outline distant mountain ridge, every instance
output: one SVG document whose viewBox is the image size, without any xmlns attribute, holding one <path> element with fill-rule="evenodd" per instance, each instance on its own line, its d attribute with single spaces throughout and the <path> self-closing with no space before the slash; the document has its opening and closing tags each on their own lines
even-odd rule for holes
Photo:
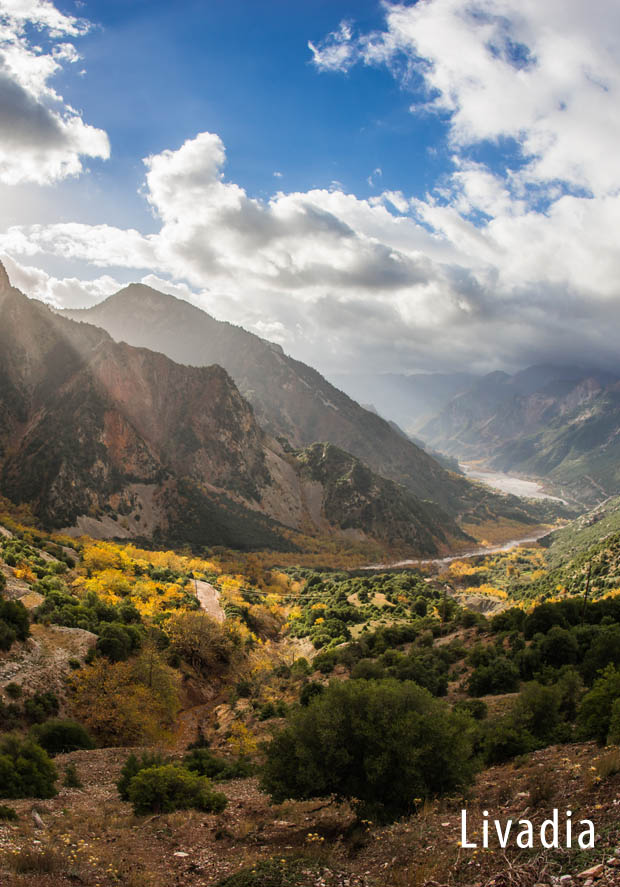
<svg viewBox="0 0 620 887">
<path fill-rule="evenodd" d="M 358 459 L 378 475 L 403 485 L 419 499 L 432 501 L 454 520 L 470 523 L 481 522 L 499 514 L 529 522 L 534 521 L 533 514 L 516 500 L 508 501 L 446 469 L 383 418 L 364 408 L 331 384 L 314 369 L 286 355 L 281 347 L 231 324 L 219 321 L 187 302 L 159 292 L 142 284 L 132 284 L 92 308 L 64 310 L 63 316 L 101 326 L 116 340 L 162 352 L 177 362 L 197 366 L 220 364 L 231 375 L 243 396 L 252 404 L 258 421 L 269 434 L 286 440 L 294 448 L 303 448 L 318 442 L 328 443 Z"/>
<path fill-rule="evenodd" d="M 484 460 L 487 466 L 500 470 L 547 478 L 562 495 L 590 506 L 620 492 L 620 380 L 611 373 L 577 367 L 538 366 L 513 375 L 493 373 L 478 380 L 469 390 L 450 401 L 420 432 L 421 437 L 443 452 L 464 460 Z"/>
</svg>

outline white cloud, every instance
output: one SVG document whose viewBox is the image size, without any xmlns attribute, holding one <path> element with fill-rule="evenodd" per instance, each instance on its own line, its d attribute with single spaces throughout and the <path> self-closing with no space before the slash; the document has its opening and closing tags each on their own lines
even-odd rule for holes
<svg viewBox="0 0 620 887">
<path fill-rule="evenodd" d="M 179 147 L 147 158 L 144 194 L 160 227 L 154 235 L 102 225 L 61 224 L 12 229 L 0 236 L 0 246 L 11 255 L 44 261 L 46 255 L 89 261 L 102 269 L 133 268 L 146 280 L 281 343 L 295 355 L 326 369 L 401 369 L 515 366 L 542 360 L 618 364 L 620 269 L 620 170 L 615 156 L 620 124 L 620 8 L 615 3 L 592 0 L 587 9 L 580 0 L 472 0 L 428 0 L 412 5 L 387 5 L 385 31 L 359 36 L 348 23 L 312 49 L 315 64 L 326 71 L 349 70 L 354 63 L 385 64 L 417 92 L 414 101 L 444 115 L 454 156 L 450 174 L 423 200 L 391 189 L 364 200 L 337 187 L 289 193 L 279 190 L 268 200 L 257 200 L 225 176 L 225 148 L 217 135 L 202 132 Z M 493 164 L 472 161 L 470 147 L 496 143 Z"/>
<path fill-rule="evenodd" d="M 82 157 L 108 158 L 109 144 L 106 133 L 84 122 L 79 112 L 66 103 L 50 84 L 50 80 L 59 72 L 63 64 L 77 62 L 80 57 L 74 45 L 65 38 L 77 38 L 89 29 L 88 23 L 60 12 L 52 3 L 45 0 L 0 0 L 0 182 L 11 185 L 29 182 L 45 185 L 82 173 Z M 36 40 L 46 44 L 44 48 L 34 42 L 33 27 L 36 32 Z"/>
<path fill-rule="evenodd" d="M 75 277 L 69 278 L 57 278 L 36 267 L 28 266 L 18 262 L 8 254 L 0 254 L 0 259 L 5 266 L 12 284 L 23 292 L 54 307 L 67 307 L 74 308 L 87 307 L 97 303 L 121 288 L 122 284 L 111 275 L 103 275 L 95 279 L 87 281 Z"/>
</svg>

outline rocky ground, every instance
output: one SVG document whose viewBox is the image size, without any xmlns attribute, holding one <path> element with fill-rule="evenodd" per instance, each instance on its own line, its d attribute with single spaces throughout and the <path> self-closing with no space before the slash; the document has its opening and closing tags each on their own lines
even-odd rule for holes
<svg viewBox="0 0 620 887">
<path fill-rule="evenodd" d="M 84 786 L 80 789 L 63 788 L 55 799 L 40 801 L 25 800 L 10 802 L 19 814 L 18 822 L 0 822 L 0 882 L 7 887 L 68 887 L 79 883 L 91 887 L 177 887 L 212 887 L 242 869 L 290 871 L 290 880 L 251 880 L 246 884 L 362 887 L 436 887 L 440 885 L 479 887 L 600 887 L 620 884 L 620 772 L 606 775 L 609 753 L 590 744 L 552 747 L 532 755 L 525 761 L 484 771 L 466 800 L 460 798 L 423 805 L 414 817 L 386 827 L 356 822 L 349 807 L 326 801 L 271 805 L 254 778 L 220 784 L 230 803 L 220 816 L 190 811 L 158 816 L 134 817 L 130 805 L 119 801 L 115 783 L 129 749 L 105 749 L 77 752 L 55 759 L 61 775 L 67 763 L 74 763 Z M 503 821 L 528 817 L 538 826 L 557 806 L 563 819 L 565 809 L 572 809 L 574 822 L 588 817 L 596 824 L 596 843 L 593 851 L 501 851 L 495 842 L 488 851 L 460 848 L 461 807 L 466 803 L 470 823 L 480 822 L 482 809 Z"/>
</svg>

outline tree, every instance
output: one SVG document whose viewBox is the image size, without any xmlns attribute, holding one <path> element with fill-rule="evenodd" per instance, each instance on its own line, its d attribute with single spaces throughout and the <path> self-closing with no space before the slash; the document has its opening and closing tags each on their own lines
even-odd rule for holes
<svg viewBox="0 0 620 887">
<path fill-rule="evenodd" d="M 105 659 L 96 660 L 91 666 L 83 669 L 75 676 L 72 703 L 73 713 L 99 740 L 102 745 L 117 746 L 156 742 L 166 737 L 179 707 L 177 677 L 155 650 L 146 650 L 133 660 L 111 664 Z"/>
<path fill-rule="evenodd" d="M 524 686 L 513 708 L 513 717 L 515 724 L 519 724 L 541 743 L 545 746 L 554 741 L 562 719 L 560 713 L 560 695 L 556 686 L 544 686 L 534 680 Z"/>
<path fill-rule="evenodd" d="M 166 624 L 165 629 L 170 639 L 170 646 L 184 661 L 203 674 L 229 665 L 235 650 L 240 644 L 240 639 L 236 632 L 227 625 L 221 625 L 204 613 L 196 612 L 186 612 L 173 615 Z"/>
<path fill-rule="evenodd" d="M 268 745 L 262 785 L 277 803 L 288 798 L 304 799 L 331 795 L 356 801 L 359 808 L 377 818 L 391 820 L 412 810 L 413 798 L 426 798 L 458 789 L 470 781 L 473 774 L 472 751 L 472 721 L 466 714 L 453 712 L 446 705 L 412 682 L 400 682 L 390 679 L 378 681 L 353 680 L 348 682 L 333 682 L 306 707 L 293 710 L 287 725 Z"/>
<path fill-rule="evenodd" d="M 70 752 L 77 749 L 94 749 L 94 743 L 87 730 L 81 725 L 75 722 L 67 720 L 53 719 L 32 728 L 31 733 L 36 742 L 40 745 L 52 756 L 63 753 Z"/>
<path fill-rule="evenodd" d="M 579 647 L 577 639 L 572 632 L 559 626 L 554 626 L 541 640 L 539 646 L 541 657 L 543 662 L 554 667 L 558 668 L 564 665 L 571 665 L 577 663 L 579 656 Z"/>
<path fill-rule="evenodd" d="M 620 699 L 620 671 L 610 664 L 583 699 L 577 715 L 577 723 L 579 735 L 585 739 L 594 739 L 602 745 L 606 742 L 610 730 L 615 701 Z"/>
</svg>

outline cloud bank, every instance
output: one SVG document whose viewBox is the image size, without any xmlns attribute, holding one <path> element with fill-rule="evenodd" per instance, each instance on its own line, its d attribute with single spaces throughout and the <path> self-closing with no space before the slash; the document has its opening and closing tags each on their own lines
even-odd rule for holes
<svg viewBox="0 0 620 887">
<path fill-rule="evenodd" d="M 83 172 L 82 157 L 105 158 L 109 157 L 109 143 L 106 133 L 84 122 L 78 111 L 66 103 L 49 83 L 64 65 L 77 62 L 81 58 L 71 40 L 85 34 L 89 27 L 86 22 L 63 14 L 46 0 L 0 0 L 0 182 L 11 185 L 29 182 L 46 185 Z"/>
<path fill-rule="evenodd" d="M 146 158 L 143 193 L 160 225 L 153 235 L 101 225 L 62 224 L 13 228 L 0 237 L 0 247 L 22 263 L 43 254 L 90 262 L 102 269 L 124 268 L 171 286 L 219 317 L 245 325 L 325 370 L 400 370 L 514 367 L 544 360 L 618 366 L 620 252 L 617 235 L 620 218 L 620 170 L 615 155 L 620 125 L 620 8 L 611 0 L 548 0 L 543 4 L 525 0 L 426 0 L 411 6 L 386 4 L 385 30 L 361 35 L 349 21 L 310 49 L 319 76 L 337 76 L 359 64 L 386 66 L 411 94 L 412 114 L 441 114 L 452 153 L 452 168 L 432 193 L 420 198 L 389 190 L 366 200 L 338 189 L 274 194 L 269 200 L 257 200 L 225 176 L 225 147 L 217 134 L 202 132 L 179 147 Z M 64 303 L 63 281 L 46 281 L 39 290 L 48 300 Z M 84 287 L 83 304 L 98 300 L 100 289 Z M 380 188 L 380 173 L 375 169 L 373 185 Z M 112 285 L 105 273 L 97 286 Z M 74 283 L 71 299 L 80 297 Z"/>
</svg>

